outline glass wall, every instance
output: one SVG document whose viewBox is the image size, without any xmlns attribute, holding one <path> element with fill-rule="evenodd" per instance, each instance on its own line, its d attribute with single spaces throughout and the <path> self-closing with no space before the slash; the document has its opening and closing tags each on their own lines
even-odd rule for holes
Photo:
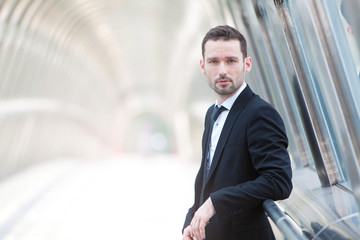
<svg viewBox="0 0 360 240">
<path fill-rule="evenodd" d="M 257 93 L 274 105 L 284 119 L 289 140 L 289 152 L 292 160 L 294 189 L 289 199 L 279 203 L 311 239 L 357 239 L 360 233 L 359 227 L 360 191 L 360 140 L 360 100 L 359 55 L 360 1 L 294 0 L 276 0 L 272 1 L 262 0 L 227 0 L 233 18 L 232 23 L 248 38 L 249 54 L 253 59 L 253 69 L 246 81 Z"/>
<path fill-rule="evenodd" d="M 349 7 L 351 0 L 347 3 L 340 1 L 316 1 L 310 0 L 302 1 L 270 1 L 262 0 L 252 1 L 241 0 L 228 2 L 230 9 L 240 9 L 240 15 L 232 10 L 234 24 L 247 35 L 250 48 L 249 52 L 253 59 L 254 67 L 248 81 L 251 86 L 262 96 L 275 106 L 282 116 L 285 122 L 290 143 L 289 147 L 294 169 L 311 168 L 316 172 L 320 182 L 323 187 L 339 185 L 353 192 L 360 207 L 360 177 L 359 173 L 360 147 L 359 143 L 360 131 L 360 115 L 359 100 L 360 90 L 359 67 L 359 43 L 355 37 L 354 28 L 360 29 L 359 22 L 355 21 L 354 11 Z M 354 2 L 352 7 L 359 7 Z"/>
</svg>

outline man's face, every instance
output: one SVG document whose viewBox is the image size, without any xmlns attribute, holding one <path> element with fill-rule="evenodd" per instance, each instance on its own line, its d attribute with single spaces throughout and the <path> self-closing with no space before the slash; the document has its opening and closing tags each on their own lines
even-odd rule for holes
<svg viewBox="0 0 360 240">
<path fill-rule="evenodd" d="M 245 78 L 245 74 L 249 72 L 251 68 L 251 59 L 250 57 L 243 59 L 239 40 L 230 40 L 226 41 L 222 40 L 215 41 L 209 40 L 205 45 L 204 59 L 199 60 L 202 72 L 206 76 L 209 86 L 214 90 L 217 95 L 223 99 L 225 99 L 231 96 L 244 84 Z"/>
</svg>

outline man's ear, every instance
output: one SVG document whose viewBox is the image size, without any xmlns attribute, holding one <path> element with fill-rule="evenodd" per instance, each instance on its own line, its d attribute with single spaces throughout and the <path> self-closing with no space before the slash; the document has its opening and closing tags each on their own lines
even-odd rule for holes
<svg viewBox="0 0 360 240">
<path fill-rule="evenodd" d="M 200 65 L 202 74 L 206 75 L 205 74 L 204 61 L 203 59 L 200 59 Z"/>
<path fill-rule="evenodd" d="M 251 69 L 252 65 L 252 61 L 251 57 L 247 57 L 246 59 L 245 57 L 245 73 L 249 73 Z"/>
</svg>

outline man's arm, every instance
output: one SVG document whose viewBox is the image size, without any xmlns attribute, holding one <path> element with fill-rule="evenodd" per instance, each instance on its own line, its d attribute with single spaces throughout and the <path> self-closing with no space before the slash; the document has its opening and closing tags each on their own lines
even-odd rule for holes
<svg viewBox="0 0 360 240">
<path fill-rule="evenodd" d="M 190 225 L 191 222 L 193 218 L 194 214 L 196 210 L 195 204 L 194 206 L 193 206 L 189 209 L 187 214 L 185 220 L 183 227 L 182 231 L 183 230 L 184 233 L 185 228 Z"/>
<path fill-rule="evenodd" d="M 211 200 L 211 198 L 208 198 L 200 208 L 196 211 L 189 227 L 190 227 L 190 236 L 194 238 L 196 240 L 201 240 L 205 238 L 205 228 L 211 218 L 216 212 Z M 188 228 L 184 229 L 187 230 L 187 229 Z M 184 233 L 185 235 L 185 230 Z"/>
</svg>

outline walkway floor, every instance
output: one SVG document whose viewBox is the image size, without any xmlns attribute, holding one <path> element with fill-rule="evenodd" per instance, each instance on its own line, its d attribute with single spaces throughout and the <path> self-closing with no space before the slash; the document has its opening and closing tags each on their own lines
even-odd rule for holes
<svg viewBox="0 0 360 240">
<path fill-rule="evenodd" d="M 112 159 L 92 161 L 69 160 L 53 161 L 35 166 L 2 180 L 0 184 L 0 240 L 90 240 L 95 239 L 138 240 L 158 240 L 181 239 L 181 229 L 186 212 L 193 200 L 193 184 L 196 172 L 198 167 L 196 163 L 186 163 L 171 157 L 163 157 L 142 159 L 135 156 L 125 156 Z"/>
</svg>

